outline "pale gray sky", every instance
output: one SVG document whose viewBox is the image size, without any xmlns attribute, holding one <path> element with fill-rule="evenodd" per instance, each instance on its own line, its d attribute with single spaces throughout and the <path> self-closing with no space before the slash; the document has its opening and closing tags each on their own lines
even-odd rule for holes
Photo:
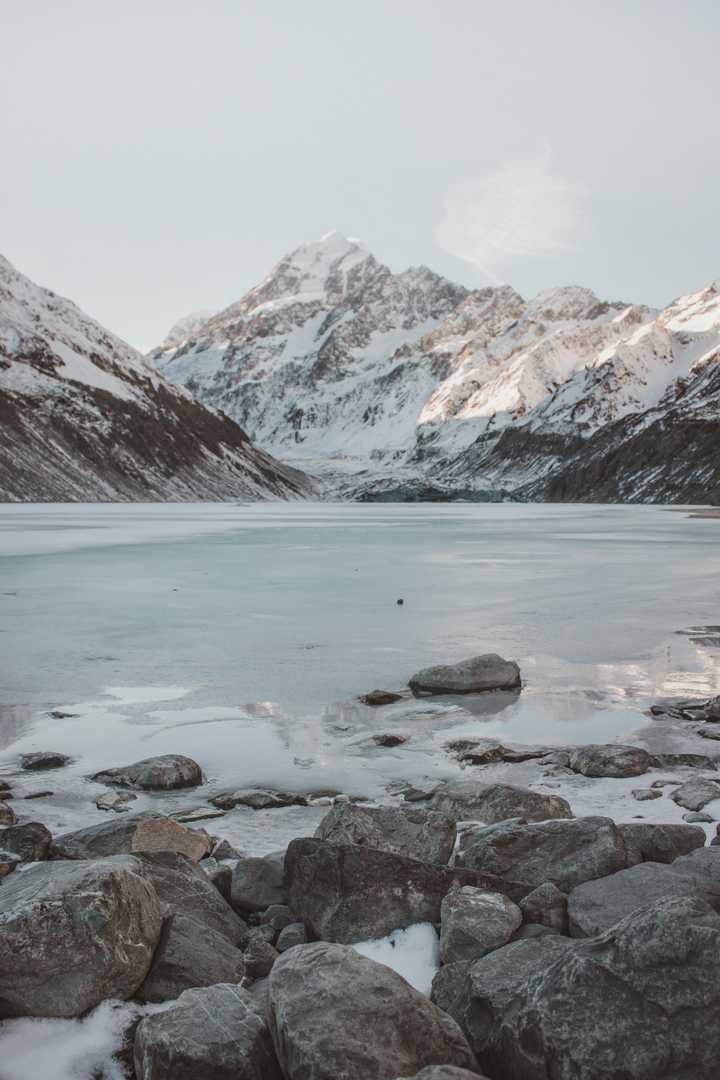
<svg viewBox="0 0 720 1080">
<path fill-rule="evenodd" d="M 358 237 L 395 270 L 421 262 L 469 285 L 505 279 L 526 295 L 552 284 L 585 283 L 604 296 L 661 304 L 720 276 L 720 6 L 716 0 L 367 0 L 197 0 L 0 0 L 0 250 L 30 277 L 74 299 L 103 323 L 136 345 L 154 345 L 179 315 L 232 303 L 290 249 L 335 228 Z"/>
</svg>

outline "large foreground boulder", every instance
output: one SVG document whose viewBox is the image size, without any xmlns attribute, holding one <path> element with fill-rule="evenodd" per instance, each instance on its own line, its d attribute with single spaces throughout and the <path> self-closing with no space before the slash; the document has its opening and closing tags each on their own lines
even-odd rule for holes
<svg viewBox="0 0 720 1080">
<path fill-rule="evenodd" d="M 463 865 L 468 868 L 494 874 L 501 877 L 510 876 L 534 888 L 549 881 L 565 892 L 583 882 L 612 874 L 626 867 L 625 845 L 619 829 L 611 819 L 602 817 L 586 817 L 571 820 L 552 820 L 540 823 L 497 825 L 482 836 L 463 854 Z"/>
<path fill-rule="evenodd" d="M 242 952 L 224 937 L 191 917 L 181 914 L 170 916 L 164 923 L 160 939 L 149 971 L 136 996 L 142 1001 L 158 1003 L 173 1000 L 186 989 L 210 986 L 223 982 L 239 984 L 245 975 L 245 963 Z"/>
<path fill-rule="evenodd" d="M 486 784 L 473 780 L 451 780 L 439 787 L 433 795 L 431 801 L 431 808 L 458 820 L 475 821 L 492 824 L 514 818 L 522 818 L 529 822 L 553 819 L 568 819 L 573 817 L 569 803 L 562 797 L 538 792 L 523 787 L 501 783 Z"/>
<path fill-rule="evenodd" d="M 136 1030 L 134 1046 L 135 1073 L 138 1080 L 282 1080 L 268 1028 L 248 993 L 237 985 L 220 984 L 204 988 L 187 990 L 166 1010 L 143 1019 Z"/>
<path fill-rule="evenodd" d="M 195 761 L 182 755 L 168 754 L 149 758 L 124 766 L 107 769 L 93 775 L 91 779 L 100 783 L 115 784 L 119 786 L 147 790 L 173 790 L 197 786 L 202 783 L 202 770 Z"/>
<path fill-rule="evenodd" d="M 427 863 L 390 853 L 355 845 L 340 846 L 313 839 L 295 839 L 288 847 L 285 863 L 285 872 L 290 908 L 304 922 L 312 935 L 322 940 L 347 943 L 382 937 L 394 930 L 420 922 L 439 923 L 442 899 L 454 885 L 467 885 L 502 893 L 517 902 L 529 889 L 512 882 L 489 875 Z"/>
<path fill-rule="evenodd" d="M 277 1056 L 287 1080 L 391 1080 L 395 1077 L 410 1076 L 428 1065 L 453 1065 L 474 1070 L 475 1060 L 466 1040 L 456 1023 L 391 969 L 357 954 L 352 948 L 324 943 L 316 943 L 294 947 L 277 960 L 270 976 L 271 1027 Z"/>
<path fill-rule="evenodd" d="M 481 1062 L 495 1080 L 652 1080 L 716 1080 L 720 1058 L 720 984 L 716 976 L 720 962 L 720 919 L 702 900 L 685 898 L 661 901 L 640 910 L 592 942 L 576 944 L 527 980 L 504 1014 Z"/>
<path fill-rule="evenodd" d="M 131 854 L 143 852 L 169 851 L 184 855 L 196 862 L 205 856 L 210 849 L 211 843 L 209 836 L 204 830 L 193 830 L 164 815 L 149 811 L 131 815 L 126 818 L 115 819 L 56 837 L 53 844 L 53 853 L 56 857 L 70 859 L 85 859 L 100 858 L 118 854 Z"/>
<path fill-rule="evenodd" d="M 614 778 L 631 777 L 643 774 L 653 767 L 654 760 L 647 750 L 639 747 L 613 744 L 596 744 L 576 748 L 570 756 L 569 767 L 574 771 L 588 777 L 607 777 Z"/>
<path fill-rule="evenodd" d="M 200 868 L 184 856 L 171 852 L 142 853 L 137 858 L 138 870 L 152 885 L 160 901 L 164 915 L 183 914 L 195 919 L 198 923 L 216 932 L 235 946 L 247 932 L 247 925 L 235 912 Z"/>
<path fill-rule="evenodd" d="M 441 906 L 440 956 L 442 963 L 474 960 L 506 944 L 522 923 L 522 914 L 518 906 L 502 894 L 478 889 L 471 886 L 463 886 L 452 890 L 443 898 Z"/>
<path fill-rule="evenodd" d="M 140 872 L 136 858 L 121 855 L 107 859 L 82 862 L 42 862 L 12 876 L 0 887 L 0 1019 L 15 1016 L 43 1016 L 76 1017 L 108 998 L 131 998 L 147 974 L 162 927 L 162 910 L 155 891 Z"/>
<path fill-rule="evenodd" d="M 315 833 L 316 838 L 337 844 L 359 844 L 429 862 L 447 863 L 453 850 L 456 833 L 455 821 L 446 815 L 418 807 L 368 807 L 347 802 L 335 805 L 321 822 Z"/>
<path fill-rule="evenodd" d="M 517 689 L 521 687 L 520 669 L 516 662 L 506 660 L 496 654 L 482 654 L 462 661 L 453 665 L 438 665 L 424 669 L 416 673 L 408 682 L 413 693 L 446 694 L 469 694 L 497 690 L 508 690 Z"/>
</svg>

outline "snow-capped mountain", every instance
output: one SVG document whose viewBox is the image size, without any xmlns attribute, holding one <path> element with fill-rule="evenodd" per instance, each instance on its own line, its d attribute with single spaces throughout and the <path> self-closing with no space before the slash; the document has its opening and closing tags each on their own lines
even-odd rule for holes
<svg viewBox="0 0 720 1080">
<path fill-rule="evenodd" d="M 245 433 L 229 418 L 193 399 L 189 392 L 170 383 L 137 352 L 83 313 L 74 303 L 32 283 L 0 255 L 0 501 L 102 500 L 197 500 L 274 495 L 296 497 L 309 492 L 311 483 L 301 473 L 283 466 L 252 445 Z"/>
<path fill-rule="evenodd" d="M 260 285 L 178 342 L 174 336 L 149 355 L 165 375 L 238 420 L 260 444 L 282 456 L 346 476 L 337 489 L 364 496 L 413 488 L 540 497 L 567 462 L 602 434 L 637 417 L 667 411 L 717 348 L 716 287 L 680 299 L 662 312 L 625 302 L 603 302 L 588 289 L 572 286 L 546 290 L 528 301 L 507 285 L 470 291 L 421 267 L 394 274 L 358 242 L 332 233 L 282 259 Z M 601 497 L 653 498 L 652 484 L 635 485 Z M 596 498 L 593 486 L 569 497 Z"/>
</svg>

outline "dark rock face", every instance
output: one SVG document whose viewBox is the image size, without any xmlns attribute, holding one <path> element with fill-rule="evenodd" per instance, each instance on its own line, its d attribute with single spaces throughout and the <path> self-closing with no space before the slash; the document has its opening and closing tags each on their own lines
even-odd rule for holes
<svg viewBox="0 0 720 1080">
<path fill-rule="evenodd" d="M 75 1017 L 110 997 L 125 999 L 133 995 L 147 974 L 161 932 L 162 910 L 155 891 L 141 873 L 135 857 L 119 856 L 86 862 L 43 862 L 13 875 L 0 887 L 0 1019 L 15 1016 L 46 1016 Z"/>
<path fill-rule="evenodd" d="M 48 855 L 52 839 L 51 833 L 45 826 L 37 822 L 31 822 L 26 824 L 13 826 L 4 829 L 0 835 L 0 848 L 4 851 L 18 856 L 21 862 L 33 862 L 45 859 Z"/>
<path fill-rule="evenodd" d="M 67 764 L 71 759 L 66 755 L 59 753 L 46 751 L 23 754 L 21 757 L 21 769 L 26 770 L 39 771 L 41 770 L 59 768 Z"/>
<path fill-rule="evenodd" d="M 262 857 L 244 857 L 239 859 L 234 866 L 231 884 L 231 901 L 234 908 L 245 915 L 261 911 L 274 904 L 282 905 L 286 903 L 287 893 L 285 882 L 285 856 L 283 851 Z"/>
<path fill-rule="evenodd" d="M 720 1058 L 720 987 L 716 978 L 720 956 L 720 919 L 702 900 L 687 898 L 661 901 L 640 910 L 592 942 L 573 945 L 550 964 L 537 971 L 519 991 L 501 1019 L 497 1032 L 481 1060 L 495 1080 L 597 1080 L 677 1078 L 681 1080 L 714 1080 Z"/>
<path fill-rule="evenodd" d="M 418 671 L 409 681 L 410 689 L 415 693 L 444 694 L 468 694 L 488 691 L 518 689 L 521 685 L 520 670 L 515 662 L 506 660 L 496 654 L 485 654 L 480 656 L 473 657 L 454 665 L 439 665 Z"/>
<path fill-rule="evenodd" d="M 88 859 L 105 857 L 109 855 L 159 851 L 172 851 L 186 856 L 193 861 L 199 861 L 210 849 L 210 839 L 204 831 L 190 829 L 163 815 L 152 812 L 144 812 L 121 819 L 116 819 L 56 837 L 53 844 L 53 852 L 56 857 L 71 859 Z"/>
<path fill-rule="evenodd" d="M 141 760 L 130 765 L 105 770 L 93 775 L 91 779 L 97 782 L 106 783 L 143 790 L 174 790 L 196 786 L 202 783 L 202 771 L 199 765 L 190 758 L 179 755 L 168 754 Z"/>
<path fill-rule="evenodd" d="M 137 992 L 137 998 L 147 1002 L 162 1002 L 174 1000 L 186 989 L 211 986 L 218 983 L 240 983 L 245 975 L 244 955 L 223 936 L 185 915 L 171 915 L 164 923 L 160 939 L 148 974 Z"/>
<path fill-rule="evenodd" d="M 566 892 L 578 884 L 614 873 L 626 867 L 625 848 L 621 834 L 611 818 L 586 817 L 572 820 L 558 820 L 522 825 L 497 825 L 483 838 L 478 839 L 464 854 L 463 866 L 502 877 L 511 876 L 533 888 L 549 881 Z"/>
<path fill-rule="evenodd" d="M 440 957 L 443 964 L 474 960 L 508 943 L 522 921 L 522 914 L 518 906 L 502 894 L 489 892 L 468 886 L 463 886 L 451 890 L 442 900 L 441 911 Z"/>
<path fill-rule="evenodd" d="M 608 744 L 583 746 L 574 750 L 570 757 L 569 766 L 572 770 L 588 777 L 630 777 L 640 775 L 648 771 L 653 765 L 653 757 L 645 750 L 639 747 Z"/>
<path fill-rule="evenodd" d="M 257 1011 L 251 996 L 237 985 L 221 984 L 203 988 L 186 990 L 168 1010 L 144 1018 L 136 1029 L 134 1048 L 135 1072 L 138 1080 L 269 1080 L 283 1080 L 267 1025 Z"/>
<path fill-rule="evenodd" d="M 459 820 L 472 820 L 492 824 L 520 816 L 529 822 L 560 818 L 568 819 L 574 817 L 567 801 L 559 796 L 543 794 L 529 789 L 507 784 L 484 784 L 478 781 L 452 780 L 440 786 L 431 798 L 431 808 Z"/>
<path fill-rule="evenodd" d="M 235 946 L 247 931 L 247 925 L 233 910 L 198 866 L 182 855 L 169 852 L 151 853 L 143 853 L 137 856 L 138 870 L 153 887 L 160 901 L 164 915 L 183 914 L 192 918 L 202 925 L 218 933 Z"/>
<path fill-rule="evenodd" d="M 317 942 L 292 949 L 277 960 L 270 976 L 271 1026 L 276 1053 L 287 1080 L 334 1080 L 351 1076 L 371 1080 L 386 1080 L 394 1076 L 410 1076 L 429 1065 L 453 1065 L 475 1071 L 474 1056 L 457 1024 L 390 969 L 358 955 L 352 948 Z"/>
<path fill-rule="evenodd" d="M 421 808 L 366 807 L 347 802 L 338 804 L 331 809 L 316 830 L 315 837 L 336 844 L 359 844 L 429 862 L 447 863 L 453 850 L 456 832 L 454 820 L 442 814 Z"/>
<path fill-rule="evenodd" d="M 568 933 L 567 895 L 551 883 L 547 882 L 539 886 L 521 900 L 519 906 L 525 923 L 531 926 L 542 926 L 564 935 Z"/>
<path fill-rule="evenodd" d="M 633 823 L 618 824 L 619 830 L 624 840 L 627 857 L 627 865 L 631 866 L 641 862 L 671 863 L 677 858 L 705 845 L 705 833 L 703 829 L 689 825 Z"/>
<path fill-rule="evenodd" d="M 442 899 L 454 885 L 466 885 L 501 893 L 517 901 L 528 891 L 526 887 L 488 875 L 421 862 L 395 854 L 355 845 L 336 845 L 313 839 L 297 839 L 290 843 L 285 860 L 285 872 L 290 907 L 305 924 L 311 935 L 323 940 L 346 943 L 384 936 L 393 930 L 419 922 L 439 923 Z"/>
</svg>

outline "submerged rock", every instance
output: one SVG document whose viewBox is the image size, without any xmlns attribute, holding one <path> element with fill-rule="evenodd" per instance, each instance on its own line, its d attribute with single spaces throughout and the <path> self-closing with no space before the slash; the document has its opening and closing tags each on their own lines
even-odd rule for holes
<svg viewBox="0 0 720 1080">
<path fill-rule="evenodd" d="M 134 994 L 148 972 L 161 931 L 162 911 L 156 892 L 140 872 L 138 861 L 130 855 L 80 862 L 42 862 L 12 876 L 0 887 L 0 1018 L 19 1016 L 77 1017 L 107 998 L 127 999 Z"/>
<path fill-rule="evenodd" d="M 358 844 L 403 855 L 423 861 L 447 863 L 453 850 L 456 832 L 455 821 L 446 815 L 419 807 L 373 807 L 347 803 L 335 805 L 321 822 L 314 837 L 336 844 Z"/>
<path fill-rule="evenodd" d="M 453 665 L 439 665 L 421 670 L 409 680 L 410 689 L 415 693 L 444 694 L 468 694 L 496 690 L 508 690 L 521 688 L 520 670 L 516 662 L 506 660 L 496 654 L 482 654 L 465 660 Z"/>
<path fill-rule="evenodd" d="M 21 769 L 26 770 L 35 771 L 58 768 L 67 765 L 72 759 L 68 756 L 61 753 L 46 751 L 28 753 L 21 755 Z"/>
<path fill-rule="evenodd" d="M 396 702 L 402 700 L 402 695 L 389 691 L 376 689 L 360 697 L 360 701 L 365 704 L 371 706 L 385 706 Z"/>
<path fill-rule="evenodd" d="M 196 786 L 202 783 L 202 771 L 199 765 L 191 759 L 181 755 L 168 754 L 147 758 L 129 765 L 104 770 L 93 775 L 91 779 L 97 782 L 144 790 L 174 790 Z"/>
<path fill-rule="evenodd" d="M 229 810 L 241 805 L 257 810 L 276 808 L 281 808 L 294 805 L 307 805 L 307 796 L 295 793 L 281 792 L 252 788 L 244 788 L 214 797 L 210 801 L 214 806 L 224 810 Z"/>
<path fill-rule="evenodd" d="M 285 1077 L 290 1079 L 335 1080 L 342 1077 L 375 1080 L 409 1076 L 430 1065 L 454 1065 L 475 1071 L 475 1060 L 465 1038 L 456 1023 L 391 969 L 359 955 L 353 948 L 319 942 L 294 948 L 278 958 L 270 975 L 271 1028 L 276 1052 Z"/>
<path fill-rule="evenodd" d="M 53 846 L 56 857 L 72 859 L 88 859 L 104 857 L 109 855 L 161 851 L 177 852 L 197 861 L 207 854 L 211 846 L 210 837 L 202 830 L 192 830 L 164 815 L 148 811 L 132 815 L 122 820 L 113 820 L 62 835 L 56 838 Z"/>
<path fill-rule="evenodd" d="M 12 826 L 16 824 L 17 819 L 13 809 L 4 802 L 0 801 L 0 826 Z"/>
<path fill-rule="evenodd" d="M 636 823 L 619 824 L 618 828 L 624 840 L 628 867 L 642 862 L 672 863 L 677 858 L 705 845 L 705 833 L 703 829 L 691 825 Z"/>
<path fill-rule="evenodd" d="M 529 822 L 560 818 L 569 819 L 573 817 L 569 803 L 562 797 L 537 792 L 527 788 L 501 783 L 489 784 L 474 780 L 451 780 L 437 788 L 431 799 L 431 808 L 458 820 L 482 822 L 492 824 L 520 816 Z"/>
<path fill-rule="evenodd" d="M 568 933 L 567 895 L 550 882 L 546 882 L 537 887 L 522 900 L 519 905 L 525 923 L 531 926 L 542 926 L 564 935 Z"/>
<path fill-rule="evenodd" d="M 654 760 L 647 750 L 634 746 L 625 746 L 614 744 L 590 745 L 577 748 L 570 755 L 569 766 L 573 771 L 589 777 L 601 777 L 620 778 L 641 775 L 653 767 Z"/>
</svg>

